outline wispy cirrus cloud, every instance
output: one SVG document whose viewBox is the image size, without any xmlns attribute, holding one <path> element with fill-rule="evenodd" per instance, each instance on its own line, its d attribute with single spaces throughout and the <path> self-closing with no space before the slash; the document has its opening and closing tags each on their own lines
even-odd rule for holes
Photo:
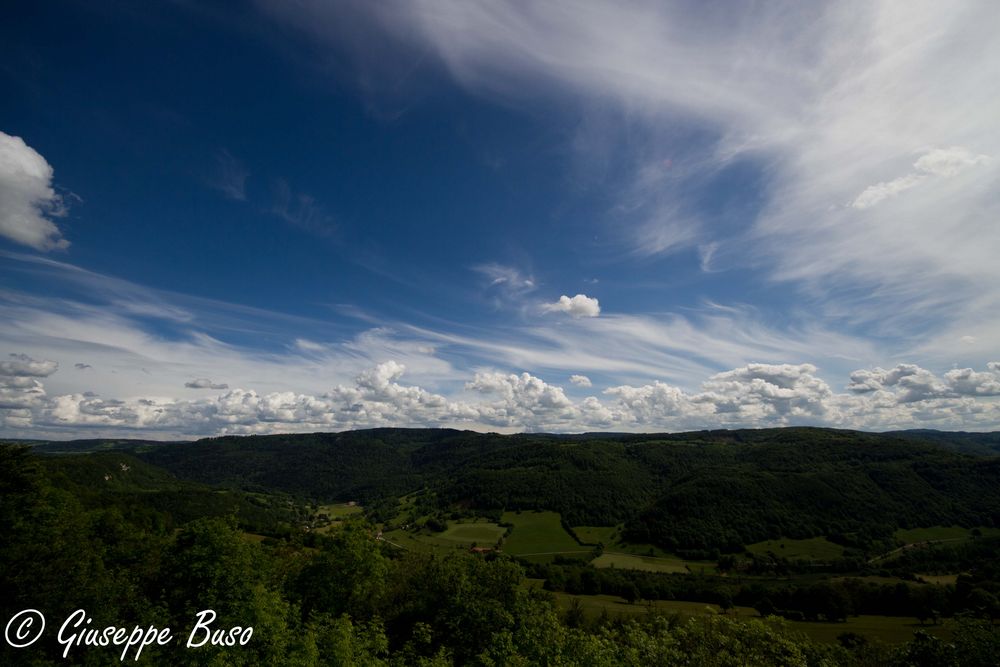
<svg viewBox="0 0 1000 667">
<path fill-rule="evenodd" d="M 247 197 L 246 190 L 246 182 L 250 175 L 250 171 L 242 161 L 235 157 L 227 149 L 221 149 L 215 155 L 215 164 L 211 174 L 208 179 L 208 185 L 219 191 L 228 198 L 237 201 L 246 201 Z"/>
<path fill-rule="evenodd" d="M 992 249 L 1000 245 L 1000 198 L 995 189 L 1000 151 L 1000 46 L 988 28 L 1000 22 L 1000 6 L 985 0 L 948 8 L 936 2 L 860 1 L 790 5 L 731 4 L 723 11 L 681 1 L 621 4 L 601 1 L 532 3 L 400 2 L 330 6 L 310 1 L 293 5 L 260 0 L 259 5 L 270 15 L 297 26 L 332 48 L 347 50 L 359 64 L 379 62 L 382 71 L 417 54 L 430 55 L 457 84 L 477 94 L 509 104 L 529 106 L 573 102 L 575 108 L 618 104 L 619 116 L 615 148 L 628 177 L 604 184 L 618 189 L 619 206 L 609 211 L 608 221 L 637 255 L 652 256 L 702 247 L 702 258 L 722 257 L 772 280 L 790 282 L 827 312 L 850 311 L 853 321 L 876 328 L 888 307 L 906 328 L 932 331 L 980 312 L 984 285 L 1000 285 L 1000 267 Z M 712 196 L 714 179 L 735 165 L 749 166 L 760 177 L 753 203 L 740 210 L 747 223 L 734 227 L 721 224 L 701 203 Z M 343 24 L 372 37 L 344 39 Z M 998 288 L 989 287 L 988 308 L 1000 306 Z"/>
<path fill-rule="evenodd" d="M 286 180 L 280 179 L 275 182 L 274 189 L 274 200 L 271 209 L 271 213 L 287 223 L 293 226 L 320 237 L 332 237 L 336 231 L 336 225 L 332 216 L 316 198 L 303 192 L 294 191 Z"/>
<path fill-rule="evenodd" d="M 612 315 L 547 322 L 545 317 L 500 328 L 465 325 L 433 330 L 390 322 L 351 333 L 314 321 L 203 300 L 182 298 L 88 272 L 49 259 L 14 255 L 7 258 L 28 265 L 50 281 L 65 280 L 86 290 L 89 300 L 8 292 L 0 294 L 0 347 L 10 353 L 0 364 L 0 429 L 6 435 L 141 434 L 160 437 L 283 431 L 334 430 L 371 426 L 454 426 L 492 430 L 637 430 L 801 424 L 819 424 L 870 429 L 920 426 L 982 428 L 1000 427 L 1000 362 L 939 372 L 909 362 L 885 369 L 871 362 L 886 356 L 866 341 L 816 328 L 777 329 L 752 309 L 707 304 L 702 312 L 686 316 Z M 577 391 L 592 388 L 595 394 L 574 400 L 550 377 L 567 378 Z M 287 342 L 267 349 L 251 342 L 282 332 Z M 129 308 L 124 300 L 161 304 L 155 309 Z M 190 398 L 179 391 L 182 385 L 204 397 Z M 59 371 L 83 366 L 87 373 Z"/>
</svg>

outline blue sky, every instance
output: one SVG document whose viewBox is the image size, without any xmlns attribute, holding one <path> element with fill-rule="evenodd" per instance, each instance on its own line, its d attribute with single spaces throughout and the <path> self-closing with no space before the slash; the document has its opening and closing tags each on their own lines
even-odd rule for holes
<svg viewBox="0 0 1000 667">
<path fill-rule="evenodd" d="M 1000 45 L 990 35 L 1000 10 L 988 0 L 947 8 L 931 2 L 737 3 L 723 12 L 701 3 L 274 2 L 243 3 L 31 3 L 8 12 L 0 36 L 0 435 L 23 437 L 126 435 L 161 437 L 401 425 L 512 431 L 650 430 L 807 424 L 860 428 L 1000 428 L 1000 225 Z"/>
</svg>

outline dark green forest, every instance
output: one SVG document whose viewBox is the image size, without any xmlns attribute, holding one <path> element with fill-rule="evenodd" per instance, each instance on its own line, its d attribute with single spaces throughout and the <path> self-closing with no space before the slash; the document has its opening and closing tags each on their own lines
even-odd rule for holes
<svg viewBox="0 0 1000 667">
<path fill-rule="evenodd" d="M 448 430 L 379 429 L 346 433 L 212 438 L 188 443 L 105 440 L 0 445 L 0 621 L 28 608 L 42 610 L 53 626 L 28 650 L 3 646 L 0 664 L 120 664 L 121 647 L 65 647 L 56 640 L 57 625 L 77 609 L 86 609 L 94 626 L 171 627 L 178 638 L 169 645 L 143 647 L 138 664 L 305 665 L 1000 665 L 1000 538 L 979 531 L 1000 527 L 1000 458 L 992 450 L 996 434 L 863 433 L 822 429 L 782 429 L 651 435 L 507 436 Z M 586 559 L 522 560 L 497 550 L 427 553 L 399 548 L 381 539 L 381 527 L 396 518 L 402 496 L 414 497 L 429 526 L 468 516 L 498 521 L 502 513 L 541 509 L 559 513 L 566 526 L 620 526 L 625 540 L 716 563 L 711 574 L 671 574 L 589 566 Z M 557 605 L 557 596 L 617 596 L 637 605 L 643 600 L 682 600 L 756 609 L 757 620 L 722 613 L 699 617 L 653 612 L 622 618 L 585 616 L 578 607 Z M 813 640 L 798 630 L 795 621 L 837 624 L 856 614 L 919 617 L 913 639 L 901 645 L 872 641 L 845 631 L 835 643 Z M 844 548 L 840 558 L 810 563 L 745 549 L 756 541 L 821 537 Z M 184 639 L 203 608 L 218 612 L 213 628 L 254 627 L 248 645 L 184 648 Z M 900 529 L 964 525 L 975 538 L 900 550 L 893 534 Z M 327 530 L 314 529 L 318 504 L 352 502 L 364 507 Z M 913 573 L 959 573 L 953 585 L 921 585 Z M 946 639 L 925 630 L 944 620 L 950 624 Z"/>
<path fill-rule="evenodd" d="M 935 525 L 1000 526 L 1000 456 L 983 454 L 996 439 L 994 434 L 961 434 L 945 448 L 940 433 L 923 431 L 880 434 L 813 428 L 790 428 L 658 435 L 506 436 L 440 429 L 378 429 L 345 433 L 211 438 L 191 443 L 154 444 L 139 441 L 59 443 L 35 446 L 36 451 L 49 452 L 115 448 L 186 480 L 248 492 L 281 493 L 323 501 L 354 501 L 374 507 L 413 491 L 430 489 L 444 509 L 460 503 L 484 511 L 541 509 L 559 512 L 568 525 L 625 525 L 631 540 L 694 556 L 741 552 L 743 545 L 777 537 L 800 538 L 824 535 L 863 549 L 886 546 L 894 529 Z"/>
</svg>

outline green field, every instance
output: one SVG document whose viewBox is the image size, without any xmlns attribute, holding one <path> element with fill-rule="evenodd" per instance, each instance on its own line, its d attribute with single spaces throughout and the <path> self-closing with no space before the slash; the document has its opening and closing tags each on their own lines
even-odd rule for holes
<svg viewBox="0 0 1000 667">
<path fill-rule="evenodd" d="M 437 534 L 425 529 L 419 531 L 398 529 L 384 532 L 382 537 L 390 543 L 406 549 L 421 552 L 437 552 L 458 549 L 467 549 L 473 545 L 492 547 L 504 534 L 506 529 L 495 523 L 483 521 L 475 522 L 448 522 L 448 529 Z"/>
<path fill-rule="evenodd" d="M 946 527 L 942 526 L 913 529 L 902 529 L 895 531 L 894 537 L 905 544 L 910 544 L 933 541 L 962 541 L 974 538 L 971 529 L 955 526 Z M 993 537 L 1000 536 L 1000 528 L 979 528 L 980 533 L 984 536 Z"/>
<path fill-rule="evenodd" d="M 653 572 L 676 573 L 684 574 L 691 573 L 702 573 L 706 574 L 715 573 L 716 567 L 714 563 L 690 561 L 672 557 L 653 557 L 630 554 L 605 552 L 590 563 L 594 566 L 600 568 L 611 568 L 640 570 Z"/>
<path fill-rule="evenodd" d="M 582 544 L 595 546 L 602 544 L 607 547 L 618 542 L 621 532 L 621 526 L 608 527 L 592 526 L 581 526 L 572 528 L 574 532 Z"/>
<path fill-rule="evenodd" d="M 541 512 L 530 511 L 521 513 L 505 512 L 502 517 L 502 522 L 512 524 L 514 528 L 504 544 L 503 550 L 507 553 L 520 556 L 527 555 L 553 555 L 563 553 L 576 554 L 589 552 L 589 549 L 577 543 L 569 533 L 562 527 L 559 514 L 554 512 Z"/>
<path fill-rule="evenodd" d="M 449 528 L 436 536 L 441 539 L 470 544 L 475 543 L 481 546 L 493 546 L 505 533 L 506 529 L 495 523 L 487 522 L 463 523 L 449 522 Z"/>
<path fill-rule="evenodd" d="M 332 504 L 318 506 L 317 514 L 330 517 L 332 519 L 341 519 L 354 514 L 360 514 L 364 509 L 360 506 L 347 503 L 340 504 Z"/>
<path fill-rule="evenodd" d="M 888 643 L 902 643 L 911 640 L 915 631 L 921 630 L 948 640 L 952 632 L 947 621 L 943 624 L 921 626 L 915 619 L 908 617 L 858 616 L 839 623 L 785 621 L 788 628 L 802 632 L 814 640 L 833 643 L 841 633 L 850 632 Z M 575 600 L 579 601 L 587 618 L 593 620 L 605 612 L 613 618 L 625 618 L 653 613 L 697 616 L 721 613 L 719 607 L 708 603 L 666 600 L 644 601 L 628 604 L 623 598 L 607 595 L 574 595 L 563 593 L 553 593 L 557 606 L 563 611 L 568 610 Z M 728 612 L 731 617 L 751 619 L 760 619 L 759 614 L 753 609 L 745 607 L 735 607 Z"/>
<path fill-rule="evenodd" d="M 746 550 L 757 555 L 764 555 L 770 552 L 790 560 L 829 561 L 838 559 L 843 556 L 844 548 L 822 537 L 797 540 L 787 539 L 769 540 L 749 545 Z"/>
<path fill-rule="evenodd" d="M 665 558 L 675 558 L 660 548 L 649 544 L 643 544 L 624 542 L 622 538 L 623 525 L 612 527 L 588 526 L 573 527 L 573 531 L 582 544 L 589 546 L 603 545 L 607 551 L 618 553 Z"/>
</svg>

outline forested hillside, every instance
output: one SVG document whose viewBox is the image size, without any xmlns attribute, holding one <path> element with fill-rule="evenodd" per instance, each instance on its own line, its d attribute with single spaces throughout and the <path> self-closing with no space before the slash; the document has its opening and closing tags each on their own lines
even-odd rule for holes
<svg viewBox="0 0 1000 667">
<path fill-rule="evenodd" d="M 696 556 L 740 551 L 746 545 L 768 539 L 824 536 L 858 548 L 885 542 L 895 529 L 937 525 L 1000 526 L 1000 456 L 985 455 L 997 434 L 958 434 L 952 443 L 943 432 L 878 434 L 815 428 L 793 428 L 652 435 L 499 435 L 440 429 L 378 429 L 343 433 L 212 438 L 189 443 L 155 444 L 138 441 L 63 443 L 36 446 L 36 451 L 70 451 L 114 448 L 172 473 L 179 479 L 253 492 L 277 492 L 330 502 L 356 501 L 371 507 L 417 490 L 429 490 L 443 509 L 457 505 L 488 511 L 539 509 L 559 512 L 568 525 L 612 526 L 623 522 L 629 539 Z"/>
<path fill-rule="evenodd" d="M 791 565 L 772 555 L 745 561 L 720 559 L 716 575 L 668 574 L 599 568 L 580 559 L 532 563 L 498 551 L 448 547 L 431 553 L 392 545 L 356 505 L 345 506 L 337 521 L 316 528 L 317 506 L 281 493 L 260 493 L 265 479 L 293 488 L 291 479 L 263 469 L 285 456 L 295 460 L 298 437 L 214 441 L 158 447 L 134 442 L 87 454 L 38 456 L 23 446 L 0 444 L 0 619 L 11 619 L 24 608 L 42 610 L 51 624 L 42 640 L 24 650 L 0 645 L 2 664 L 118 664 L 181 665 L 422 666 L 478 665 L 701 666 L 770 665 L 796 667 L 947 665 L 993 667 L 1000 656 L 996 559 L 997 537 L 978 537 L 941 550 L 903 551 L 903 568 L 959 567 L 966 572 L 955 586 L 787 576 L 757 570 Z M 399 432 L 304 437 L 304 450 L 313 463 L 336 466 L 336 451 L 356 457 L 324 489 L 347 495 L 368 487 L 374 497 L 412 482 L 430 484 L 463 498 L 455 471 L 506 473 L 523 484 L 509 497 L 547 499 L 578 486 L 532 487 L 542 469 L 569 484 L 574 471 L 589 472 L 588 483 L 599 485 L 603 475 L 644 475 L 643 495 L 670 481 L 668 463 L 682 469 L 677 487 L 727 469 L 721 461 L 787 473 L 801 472 L 779 451 L 789 443 L 742 444 L 665 440 L 478 436 L 442 431 L 411 439 Z M 95 627 L 171 627 L 181 640 L 140 649 L 57 642 L 55 626 L 77 609 L 84 609 Z M 947 465 L 991 463 L 923 449 L 910 456 L 889 448 L 868 460 L 811 451 L 812 465 L 867 468 L 872 460 L 916 466 L 925 456 Z M 213 644 L 188 649 L 183 641 L 203 608 L 218 613 L 212 628 L 254 627 L 246 645 Z M 363 443 L 374 437 L 383 468 L 399 474 L 388 487 L 365 479 Z M 154 455 L 177 471 L 196 470 L 257 491 L 214 487 L 182 478 L 149 462 Z M 212 473 L 184 461 L 188 450 L 232 466 Z M 506 512 L 515 522 L 514 533 L 540 523 L 549 514 Z M 920 624 L 898 618 L 847 620 L 852 614 L 897 613 L 917 614 Z M 495 525 L 477 520 L 448 527 L 489 533 Z M 524 532 L 518 539 L 527 545 L 546 536 Z M 418 497 L 447 504 L 446 498 L 425 492 Z M 501 502 L 503 498 L 483 493 L 482 504 Z M 399 507 L 415 508 L 411 498 L 396 498 Z M 304 477 L 320 485 L 322 470 Z M 700 465 L 699 456 L 711 456 L 712 467 Z M 453 465 L 443 453 L 449 451 L 462 463 Z"/>
</svg>

